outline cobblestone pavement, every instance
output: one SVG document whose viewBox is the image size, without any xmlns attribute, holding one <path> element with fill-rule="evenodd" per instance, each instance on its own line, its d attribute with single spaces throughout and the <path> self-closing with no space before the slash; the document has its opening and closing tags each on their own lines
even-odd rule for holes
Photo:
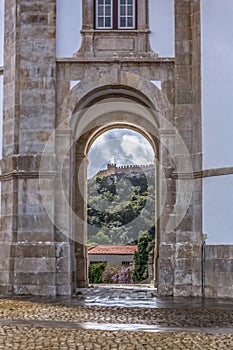
<svg viewBox="0 0 233 350">
<path fill-rule="evenodd" d="M 168 349 L 172 350 L 181 349 L 199 349 L 203 350 L 214 349 L 233 349 L 233 304 L 211 302 L 203 307 L 197 300 L 189 303 L 185 300 L 173 301 L 157 301 L 153 293 L 147 289 L 112 289 L 115 300 L 115 306 L 108 306 L 109 296 L 109 288 L 104 289 L 94 288 L 90 290 L 79 290 L 76 298 L 52 298 L 26 297 L 0 298 L 0 349 L 44 349 L 123 349 Z M 152 307 L 146 306 L 135 307 L 135 302 L 146 298 Z M 121 307 L 124 298 L 128 298 L 128 307 Z M 105 305 L 102 300 L 103 306 L 97 305 L 100 301 L 100 293 L 105 300 Z M 90 305 L 90 296 L 92 301 L 95 305 Z M 159 304 L 154 308 L 153 302 Z M 129 299 L 133 303 L 130 307 Z"/>
</svg>

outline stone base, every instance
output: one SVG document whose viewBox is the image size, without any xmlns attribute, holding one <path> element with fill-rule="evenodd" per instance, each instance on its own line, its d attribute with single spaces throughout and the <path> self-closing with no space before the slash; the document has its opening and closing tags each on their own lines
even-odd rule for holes
<svg viewBox="0 0 233 350">
<path fill-rule="evenodd" d="M 13 293 L 13 289 L 12 285 L 2 285 L 4 284 L 0 285 L 0 295 L 12 295 Z"/>
</svg>

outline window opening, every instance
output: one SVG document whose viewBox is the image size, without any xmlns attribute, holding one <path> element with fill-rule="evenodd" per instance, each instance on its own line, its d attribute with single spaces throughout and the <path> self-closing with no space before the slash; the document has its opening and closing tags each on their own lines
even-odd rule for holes
<svg viewBox="0 0 233 350">
<path fill-rule="evenodd" d="M 97 0 L 96 3 L 96 28 L 101 29 L 111 29 L 113 25 L 112 26 L 113 18 L 113 8 L 112 4 L 113 0 Z"/>
<path fill-rule="evenodd" d="M 133 0 L 119 0 L 119 20 L 118 24 L 119 28 L 125 29 L 126 28 L 131 29 L 135 27 L 135 1 Z"/>
<path fill-rule="evenodd" d="M 136 29 L 136 0 L 95 0 L 95 29 Z"/>
</svg>

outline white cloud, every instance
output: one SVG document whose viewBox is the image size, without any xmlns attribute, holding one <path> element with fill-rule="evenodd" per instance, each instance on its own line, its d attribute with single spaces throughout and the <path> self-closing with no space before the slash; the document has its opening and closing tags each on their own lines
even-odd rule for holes
<svg viewBox="0 0 233 350">
<path fill-rule="evenodd" d="M 140 165 L 142 164 L 153 163 L 153 159 L 154 157 L 152 148 L 148 142 L 145 138 L 138 134 L 132 135 L 127 135 L 127 134 L 122 136 L 121 147 L 128 158 L 132 160 L 132 163 Z"/>
<path fill-rule="evenodd" d="M 139 164 L 137 165 L 152 163 L 154 158 L 153 150 L 149 142 L 140 134 L 131 130 L 125 129 L 114 129 L 104 133 L 97 138 L 91 147 L 88 156 L 89 163 L 89 167 L 88 171 L 89 177 L 92 176 L 101 169 L 106 168 L 107 163 L 116 161 L 117 165 L 132 164 Z"/>
</svg>

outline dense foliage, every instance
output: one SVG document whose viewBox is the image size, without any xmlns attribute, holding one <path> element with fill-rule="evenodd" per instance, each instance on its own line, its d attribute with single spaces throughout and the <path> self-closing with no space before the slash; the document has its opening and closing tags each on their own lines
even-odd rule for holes
<svg viewBox="0 0 233 350">
<path fill-rule="evenodd" d="M 88 180 L 88 244 L 137 244 L 139 231 L 147 231 L 154 226 L 154 222 L 155 218 L 154 214 L 155 210 L 154 203 L 154 176 L 147 177 L 143 176 L 135 178 L 130 176 L 108 176 L 101 178 L 95 177 Z"/>
<path fill-rule="evenodd" d="M 153 232 L 148 231 L 150 232 L 141 232 L 139 233 L 138 246 L 138 250 L 134 255 L 134 262 L 133 281 L 136 282 L 141 282 L 147 279 L 148 275 L 148 261 L 149 253 L 154 243 L 154 237 Z"/>
<path fill-rule="evenodd" d="M 97 284 L 100 283 L 104 283 L 109 284 L 107 283 L 120 284 L 129 284 L 133 282 L 132 278 L 133 270 L 133 266 L 127 266 L 129 267 L 121 266 L 109 266 L 104 263 L 98 263 L 94 264 L 89 265 L 89 283 Z"/>
<path fill-rule="evenodd" d="M 103 283 L 103 273 L 105 269 L 106 265 L 106 263 L 102 262 L 101 263 L 93 264 L 92 263 L 89 267 L 89 282 L 92 283 L 98 284 L 99 283 Z"/>
</svg>

